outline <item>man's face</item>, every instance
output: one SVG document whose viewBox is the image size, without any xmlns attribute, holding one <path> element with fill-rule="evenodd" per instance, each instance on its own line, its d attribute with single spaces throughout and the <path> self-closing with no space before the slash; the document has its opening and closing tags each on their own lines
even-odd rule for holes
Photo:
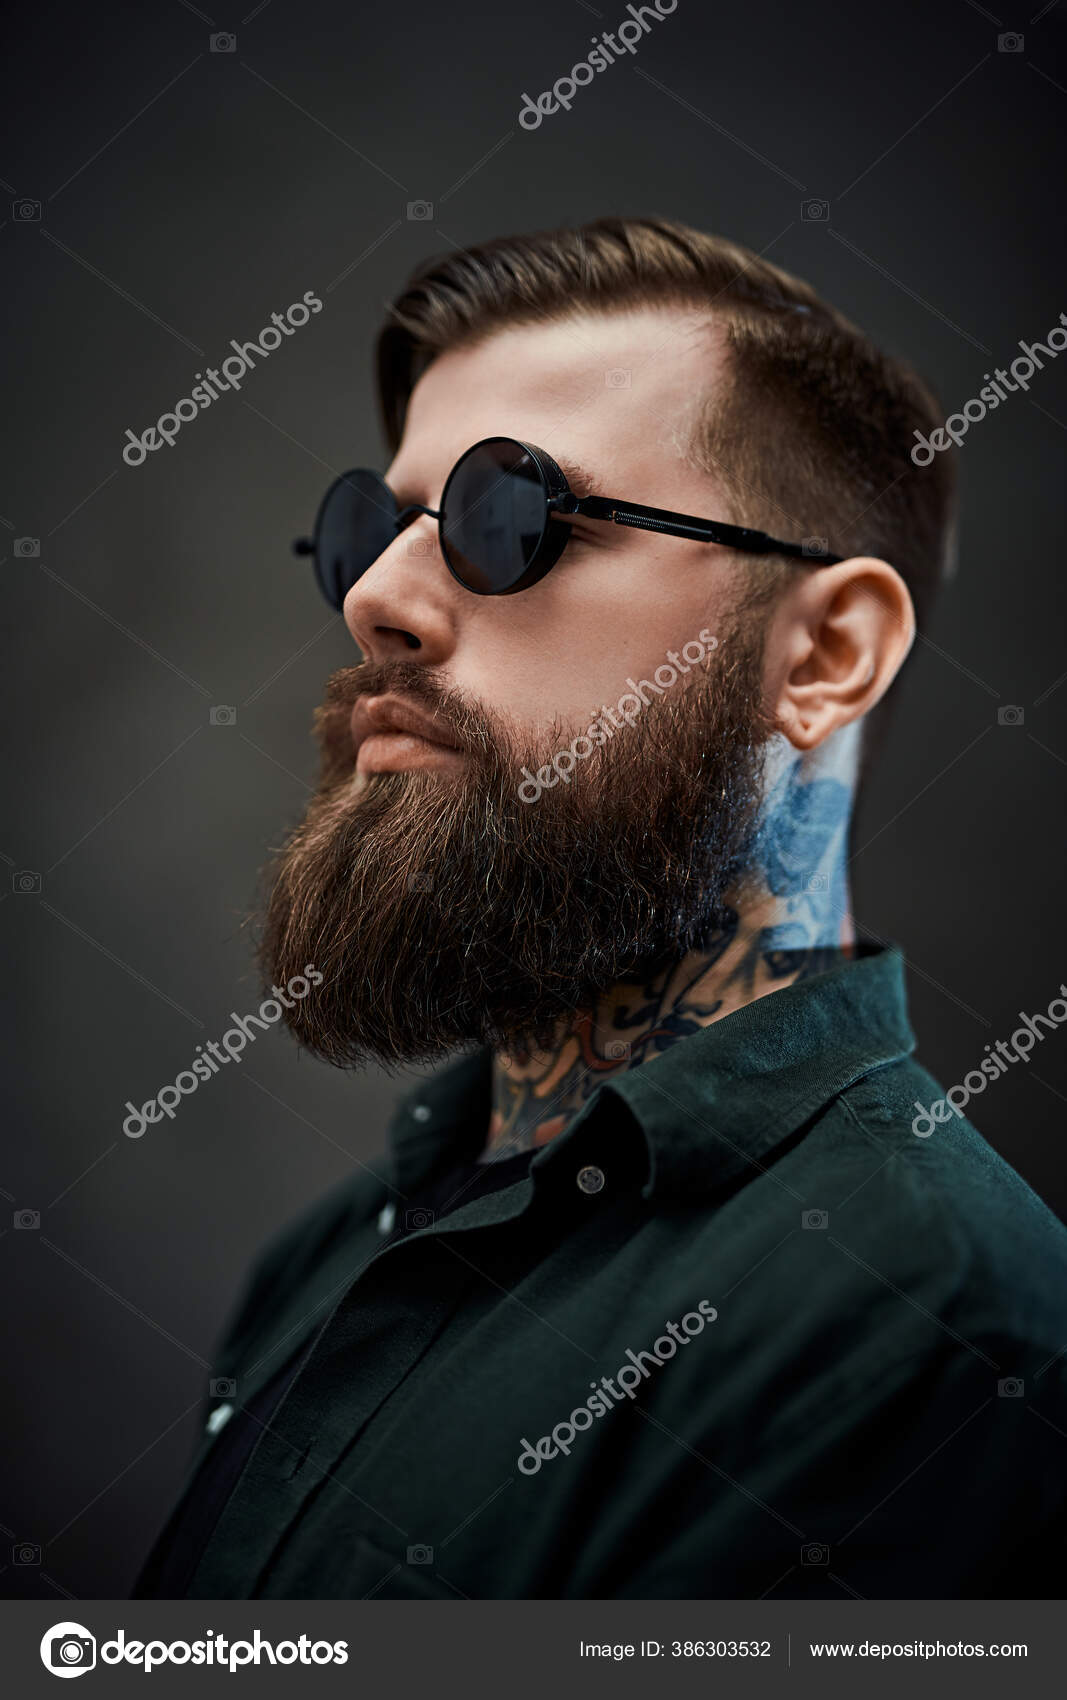
<svg viewBox="0 0 1067 1700">
<path fill-rule="evenodd" d="M 611 987 L 695 948 L 724 947 L 738 921 L 725 897 L 744 865 L 757 815 L 763 743 L 763 629 L 736 611 L 730 557 L 715 547 L 594 522 L 580 522 L 559 563 L 536 586 L 508 597 L 478 597 L 451 577 L 438 551 L 435 522 L 423 516 L 399 536 L 348 593 L 343 613 L 365 661 L 333 677 L 318 721 L 324 761 L 319 791 L 277 865 L 265 918 L 262 960 L 275 981 L 317 966 L 325 983 L 288 1018 L 299 1038 L 334 1063 L 431 1058 L 471 1042 L 542 1044 Z M 593 492 L 712 518 L 723 512 L 714 483 L 685 460 L 697 392 L 704 394 L 715 357 L 691 316 L 652 312 L 500 332 L 480 346 L 440 357 L 416 386 L 401 447 L 387 475 L 398 502 L 436 507 L 452 464 L 478 438 L 506 434 L 541 446 L 568 470 L 577 462 Z M 668 652 L 688 662 L 664 685 Z M 604 736 L 573 745 L 598 717 Z M 558 776 L 522 791 L 524 773 Z M 629 681 L 659 683 L 639 699 Z M 432 738 L 410 735 L 420 716 Z M 569 771 L 558 753 L 573 743 Z"/>
<path fill-rule="evenodd" d="M 411 659 L 529 734 L 558 720 L 573 736 L 600 708 L 618 702 L 629 677 L 648 676 L 672 649 L 717 626 L 731 583 L 730 557 L 721 548 L 601 522 L 579 521 L 560 561 L 539 584 L 510 597 L 473 595 L 451 577 L 441 557 L 435 521 L 423 516 L 402 533 L 348 594 L 343 612 L 349 628 L 367 660 Z M 710 339 L 706 315 L 663 309 L 505 329 L 475 348 L 448 352 L 433 363 L 413 392 L 402 443 L 385 477 L 399 502 L 438 507 L 445 478 L 460 455 L 481 438 L 503 435 L 535 444 L 562 463 L 579 463 L 595 493 L 709 518 L 728 517 L 715 481 L 685 459 L 698 398 L 714 389 L 722 358 Z"/>
</svg>

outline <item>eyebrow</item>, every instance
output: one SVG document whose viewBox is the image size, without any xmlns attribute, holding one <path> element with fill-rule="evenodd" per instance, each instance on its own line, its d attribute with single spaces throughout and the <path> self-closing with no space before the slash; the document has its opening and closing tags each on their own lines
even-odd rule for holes
<svg viewBox="0 0 1067 1700">
<path fill-rule="evenodd" d="M 563 472 L 574 495 L 581 499 L 597 494 L 600 481 L 587 471 L 580 463 L 561 454 L 553 454 L 552 457 Z"/>
</svg>

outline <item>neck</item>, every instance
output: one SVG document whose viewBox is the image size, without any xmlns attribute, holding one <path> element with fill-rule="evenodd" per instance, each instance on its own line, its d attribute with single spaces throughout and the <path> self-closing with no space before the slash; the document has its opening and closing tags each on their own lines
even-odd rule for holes
<svg viewBox="0 0 1067 1700">
<path fill-rule="evenodd" d="M 764 772 L 764 804 L 752 863 L 743 885 L 731 894 L 730 923 L 708 946 L 611 986 L 590 1010 L 563 1021 L 550 1049 L 536 1051 L 517 1045 L 507 1054 L 496 1052 L 493 1062 L 493 1106 L 484 1161 L 494 1161 L 543 1145 L 563 1131 L 604 1079 L 649 1063 L 680 1040 L 750 1002 L 832 966 L 853 953 L 854 939 L 847 875 L 848 824 L 858 758 L 858 727 L 846 727 L 815 751 L 800 754 L 778 736 L 770 741 Z"/>
</svg>

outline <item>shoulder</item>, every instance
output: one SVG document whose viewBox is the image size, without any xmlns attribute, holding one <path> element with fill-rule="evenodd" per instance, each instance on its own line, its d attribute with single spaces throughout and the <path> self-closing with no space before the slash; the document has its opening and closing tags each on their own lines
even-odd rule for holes
<svg viewBox="0 0 1067 1700">
<path fill-rule="evenodd" d="M 707 1296 L 719 1311 L 714 1334 L 720 1374 L 736 1377 L 739 1399 L 764 1403 L 775 1425 L 922 1386 L 924 1378 L 959 1374 L 995 1398 L 1000 1381 L 1045 1368 L 1043 1390 L 1059 1387 L 1067 1329 L 1067 1228 L 969 1122 L 957 1116 L 926 1139 L 911 1131 L 917 1105 L 943 1094 L 924 1069 L 906 1057 L 869 1073 L 835 1096 L 798 1134 L 764 1155 L 713 1208 L 688 1207 L 675 1218 L 669 1263 L 660 1255 L 657 1293 L 677 1306 L 687 1295 Z"/>
<path fill-rule="evenodd" d="M 1031 1187 L 966 1118 L 949 1107 L 946 1121 L 929 1116 L 930 1107 L 944 1103 L 944 1089 L 913 1058 L 905 1058 L 863 1077 L 836 1099 L 812 1133 L 812 1157 L 821 1171 L 834 1177 L 840 1202 L 836 1222 L 846 1239 L 851 1230 L 883 1258 L 888 1271 L 919 1278 L 974 1329 L 1025 1337 L 1058 1350 L 1067 1329 L 1067 1230 Z M 849 1183 L 861 1189 L 849 1196 Z"/>
</svg>

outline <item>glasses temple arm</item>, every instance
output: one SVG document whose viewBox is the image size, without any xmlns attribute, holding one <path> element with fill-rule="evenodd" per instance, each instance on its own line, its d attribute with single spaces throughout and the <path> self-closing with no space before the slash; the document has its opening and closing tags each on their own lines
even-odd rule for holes
<svg viewBox="0 0 1067 1700">
<path fill-rule="evenodd" d="M 569 495 L 549 504 L 559 513 L 609 521 L 614 523 L 712 543 L 753 553 L 780 553 L 823 565 L 838 564 L 844 558 L 828 551 L 776 539 L 761 531 L 603 497 L 576 498 Z"/>
</svg>

